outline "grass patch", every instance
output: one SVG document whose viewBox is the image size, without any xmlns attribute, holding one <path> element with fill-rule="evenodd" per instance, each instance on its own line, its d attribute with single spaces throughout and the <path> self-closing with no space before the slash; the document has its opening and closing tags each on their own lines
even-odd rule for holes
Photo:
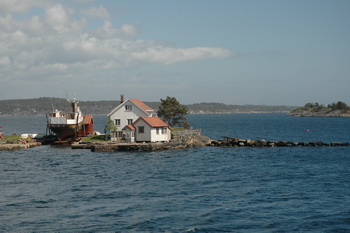
<svg viewBox="0 0 350 233">
<path fill-rule="evenodd" d="M 21 137 L 17 135 L 11 135 L 9 136 L 5 136 L 4 138 L 0 139 L 0 141 L 9 141 L 13 142 L 14 141 L 19 141 L 17 140 L 21 139 Z"/>
<path fill-rule="evenodd" d="M 82 136 L 82 141 L 85 142 L 98 142 L 105 141 L 105 135 L 93 135 L 95 136 L 83 137 Z"/>
</svg>

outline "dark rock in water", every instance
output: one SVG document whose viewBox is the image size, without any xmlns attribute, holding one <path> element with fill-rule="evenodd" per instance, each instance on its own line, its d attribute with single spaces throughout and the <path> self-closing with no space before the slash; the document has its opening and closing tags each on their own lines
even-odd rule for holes
<svg viewBox="0 0 350 233">
<path fill-rule="evenodd" d="M 316 146 L 316 142 L 309 142 L 308 145 L 313 147 Z"/>
<path fill-rule="evenodd" d="M 276 142 L 270 141 L 272 142 L 268 142 L 267 145 L 269 147 L 276 147 Z"/>
<path fill-rule="evenodd" d="M 287 142 L 285 141 L 278 141 L 276 144 L 277 147 L 282 147 L 287 146 Z"/>
<path fill-rule="evenodd" d="M 331 145 L 332 146 L 349 146 L 349 143 L 336 142 L 332 142 Z"/>
<path fill-rule="evenodd" d="M 212 140 L 210 145 L 216 147 L 312 147 L 333 146 L 350 146 L 350 143 L 333 142 L 331 144 L 319 141 L 313 142 L 303 142 L 281 141 L 270 141 L 261 139 L 261 140 L 244 139 L 232 138 L 228 138 L 226 136 L 224 140 Z"/>
</svg>

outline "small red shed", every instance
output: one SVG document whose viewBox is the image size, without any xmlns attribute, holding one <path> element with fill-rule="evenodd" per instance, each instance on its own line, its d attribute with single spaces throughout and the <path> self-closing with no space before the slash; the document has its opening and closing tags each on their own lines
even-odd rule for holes
<svg viewBox="0 0 350 233">
<path fill-rule="evenodd" d="M 93 118 L 93 116 L 91 115 L 85 115 L 84 117 L 83 126 L 81 130 L 80 131 L 80 136 L 86 136 L 94 134 L 93 123 L 94 123 Z"/>
</svg>

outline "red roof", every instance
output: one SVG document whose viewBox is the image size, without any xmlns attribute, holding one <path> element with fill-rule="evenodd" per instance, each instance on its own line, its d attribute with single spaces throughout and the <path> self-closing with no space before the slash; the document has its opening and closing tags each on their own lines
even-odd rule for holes
<svg viewBox="0 0 350 233">
<path fill-rule="evenodd" d="M 136 128 L 132 125 L 127 125 L 122 129 L 124 130 L 128 128 L 131 130 L 136 130 Z"/>
<path fill-rule="evenodd" d="M 151 126 L 152 127 L 169 127 L 169 125 L 160 118 L 158 117 L 140 117 L 134 124 L 141 119 Z"/>
<path fill-rule="evenodd" d="M 92 122 L 93 118 L 93 116 L 91 115 L 85 115 L 84 118 L 83 122 L 85 123 L 83 124 L 90 124 Z"/>
<path fill-rule="evenodd" d="M 141 101 L 137 99 L 129 99 L 143 110 L 146 111 L 153 111 L 153 109 Z"/>
</svg>

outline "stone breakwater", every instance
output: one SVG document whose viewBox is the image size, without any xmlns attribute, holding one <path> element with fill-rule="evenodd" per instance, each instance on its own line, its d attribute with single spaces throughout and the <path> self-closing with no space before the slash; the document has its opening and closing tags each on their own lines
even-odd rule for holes
<svg viewBox="0 0 350 233">
<path fill-rule="evenodd" d="M 308 147 L 329 146 L 350 146 L 350 143 L 346 142 L 337 142 L 327 143 L 318 141 L 312 142 L 303 142 L 281 141 L 277 141 L 261 140 L 243 139 L 224 137 L 224 139 L 222 140 L 213 140 L 211 143 L 212 146 L 217 147 Z"/>
<path fill-rule="evenodd" d="M 169 150 L 182 149 L 202 147 L 223 147 L 227 148 L 250 147 L 257 147 L 255 148 L 264 147 L 310 147 L 333 146 L 350 146 L 350 143 L 337 142 L 327 143 L 318 141 L 314 142 L 302 142 L 280 141 L 258 140 L 246 139 L 230 138 L 226 137 L 222 140 L 213 140 L 205 136 L 199 135 L 195 135 L 195 136 L 180 140 L 175 140 L 170 142 L 164 143 L 95 143 L 81 143 L 73 144 L 72 147 L 74 149 L 89 149 L 93 152 L 134 151 L 140 152 Z"/>
</svg>

